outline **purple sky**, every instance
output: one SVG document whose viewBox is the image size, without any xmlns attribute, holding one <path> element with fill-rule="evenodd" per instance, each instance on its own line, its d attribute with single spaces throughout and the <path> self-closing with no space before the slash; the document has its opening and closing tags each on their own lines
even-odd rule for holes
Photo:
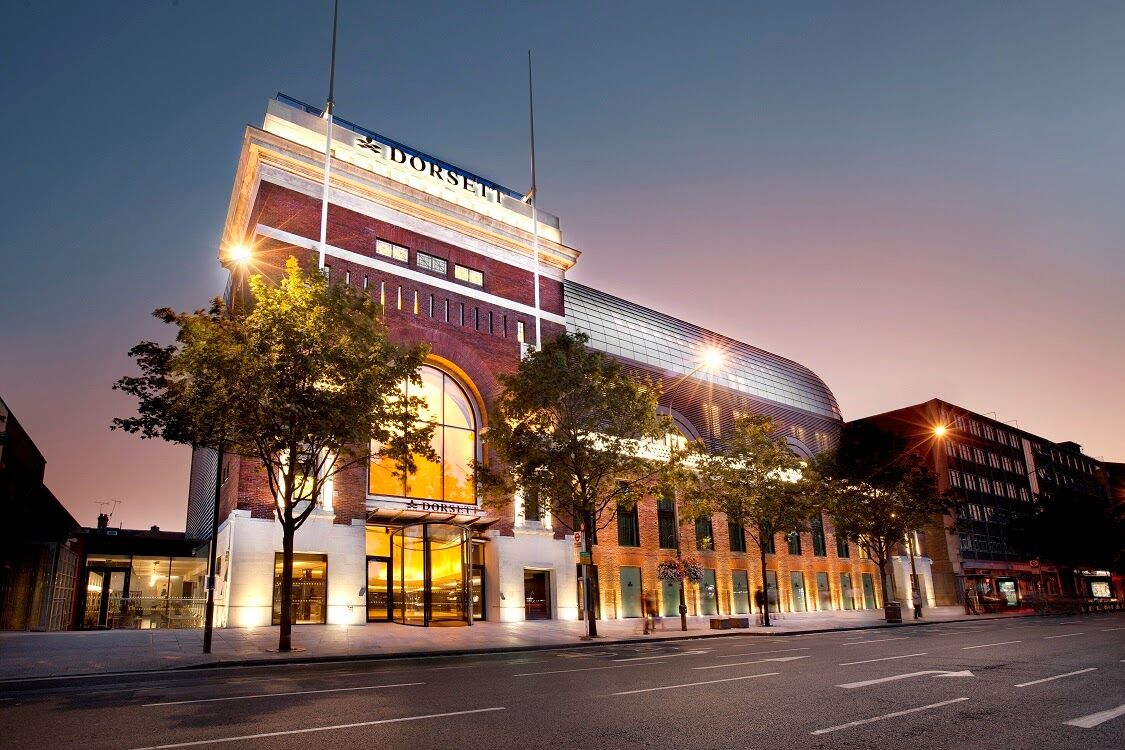
<svg viewBox="0 0 1125 750">
<path fill-rule="evenodd" d="M 519 190 L 527 186 L 524 55 L 536 51 L 540 205 L 561 217 L 566 240 L 585 253 L 571 277 L 796 360 L 824 377 L 850 419 L 938 396 L 1056 440 L 1076 440 L 1092 455 L 1125 461 L 1125 293 L 1125 7 L 1119 3 L 761 4 L 562 3 L 517 9 L 506 3 L 367 3 L 343 0 L 337 90 L 338 114 Z M 199 3 L 9 4 L 0 12 L 1 172 L 5 178 L 0 266 L 0 393 L 48 458 L 47 483 L 80 521 L 92 525 L 100 500 L 121 500 L 114 523 L 183 529 L 189 451 L 110 432 L 107 424 L 131 405 L 109 385 L 131 367 L 125 351 L 139 339 L 168 335 L 148 314 L 156 306 L 201 307 L 223 284 L 215 255 L 245 123 L 260 124 L 266 100 L 278 90 L 319 105 L 325 97 L 331 2 Z"/>
</svg>

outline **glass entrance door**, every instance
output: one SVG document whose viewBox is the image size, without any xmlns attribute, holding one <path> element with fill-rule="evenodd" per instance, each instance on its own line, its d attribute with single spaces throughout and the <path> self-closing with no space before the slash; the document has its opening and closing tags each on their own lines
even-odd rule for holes
<svg viewBox="0 0 1125 750">
<path fill-rule="evenodd" d="M 86 599 L 82 627 L 87 629 L 112 628 L 121 624 L 123 603 L 128 584 L 128 570 L 103 568 L 98 569 L 92 568 L 87 571 Z"/>
<path fill-rule="evenodd" d="M 368 557 L 367 562 L 367 622 L 386 621 L 391 620 L 391 571 L 389 559 Z"/>
<path fill-rule="evenodd" d="M 524 570 L 525 617 L 527 620 L 552 619 L 549 578 L 549 572 L 543 571 Z"/>
</svg>

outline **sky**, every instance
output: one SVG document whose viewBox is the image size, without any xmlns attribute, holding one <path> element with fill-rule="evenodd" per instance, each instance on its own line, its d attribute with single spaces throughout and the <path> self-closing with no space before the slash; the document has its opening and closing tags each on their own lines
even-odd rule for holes
<svg viewBox="0 0 1125 750">
<path fill-rule="evenodd" d="M 1125 462 L 1125 48 L 1125 4 L 1108 2 L 836 2 L 395 3 L 342 0 L 336 87 L 337 115 L 518 190 L 527 188 L 526 53 L 534 50 L 539 205 L 561 218 L 565 242 L 584 253 L 569 277 L 806 364 L 829 384 L 849 420 L 939 397 L 1057 441 L 1075 440 L 1092 456 Z M 261 123 L 267 99 L 280 91 L 319 106 L 326 99 L 332 1 L 10 2 L 0 4 L 0 173 L 5 181 L 0 212 L 0 395 L 47 457 L 46 483 L 82 524 L 93 525 L 101 501 L 117 501 L 113 525 L 184 529 L 190 450 L 108 430 L 133 404 L 110 385 L 133 369 L 126 351 L 142 338 L 166 341 L 170 332 L 148 315 L 156 307 L 196 309 L 221 290 L 224 278 L 216 257 L 244 128 Z"/>
</svg>

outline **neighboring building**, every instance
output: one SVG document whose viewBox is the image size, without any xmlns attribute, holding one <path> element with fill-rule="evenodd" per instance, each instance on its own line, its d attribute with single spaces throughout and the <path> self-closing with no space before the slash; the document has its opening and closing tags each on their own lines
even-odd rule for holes
<svg viewBox="0 0 1125 750">
<path fill-rule="evenodd" d="M 80 526 L 43 483 L 46 460 L 4 402 L 0 399 L 0 516 L 4 520 L 0 525 L 0 629 L 17 630 L 62 630 L 70 626 L 74 606 L 79 549 L 78 538 Z"/>
<path fill-rule="evenodd" d="M 482 454 L 481 435 L 502 374 L 514 370 L 541 321 L 544 340 L 569 329 L 589 334 L 589 345 L 617 357 L 631 370 L 662 378 L 669 390 L 661 401 L 685 436 L 714 441 L 728 428 L 737 410 L 770 414 L 802 456 L 834 445 L 842 419 L 829 388 L 806 367 L 564 279 L 580 254 L 564 243 L 558 219 L 540 211 L 534 228 L 530 208 L 515 191 L 337 118 L 333 138 L 326 258 L 330 280 L 362 288 L 381 303 L 392 338 L 403 343 L 426 342 L 431 348 L 420 392 L 436 409 L 438 463 L 423 462 L 407 484 L 378 462 L 339 474 L 296 537 L 295 622 L 342 623 L 389 620 L 411 624 L 579 617 L 577 555 L 572 536 L 516 499 L 504 513 L 489 513 L 477 499 L 467 465 Z M 252 245 L 256 270 L 276 270 L 290 254 L 308 258 L 319 250 L 325 123 L 318 110 L 281 95 L 270 101 L 262 128 L 247 127 L 224 233 L 224 246 Z M 228 626 L 266 626 L 280 617 L 281 532 L 259 461 L 232 456 L 216 468 L 213 453 L 195 452 L 188 511 L 189 536 L 208 536 L 215 470 L 222 470 L 218 543 L 217 619 Z M 644 499 L 612 529 L 603 529 L 594 549 L 600 617 L 639 616 L 642 590 L 659 591 L 666 613 L 679 592 L 661 589 L 654 572 L 658 560 L 675 554 L 675 500 Z M 877 606 L 874 565 L 837 544 L 827 523 L 817 520 L 813 532 L 777 539 L 767 563 L 779 605 L 787 611 Z M 700 556 L 709 576 L 689 598 L 692 614 L 747 612 L 758 577 L 757 554 L 721 516 L 683 529 L 681 545 Z M 701 374 L 697 364 L 703 346 L 724 348 L 728 364 L 713 375 Z M 540 274 L 538 309 L 533 291 L 536 266 Z M 236 295 L 244 280 L 234 273 L 231 288 Z"/>
<path fill-rule="evenodd" d="M 99 514 L 97 528 L 83 529 L 83 552 L 80 578 L 83 594 L 78 600 L 73 627 L 80 629 L 144 629 L 201 627 L 206 598 L 207 547 L 185 536 L 184 532 L 165 532 L 154 526 L 148 530 L 134 530 L 109 527 L 109 515 Z"/>
<path fill-rule="evenodd" d="M 1099 461 L 1083 454 L 1079 445 L 1073 442 L 1055 443 L 1037 435 L 939 399 L 860 419 L 905 438 L 909 449 L 924 458 L 937 475 L 940 489 L 951 491 L 956 499 L 955 518 L 938 519 L 920 535 L 922 555 L 932 561 L 934 595 L 938 604 L 964 603 L 967 594 L 976 605 L 1017 606 L 1029 595 L 1062 593 L 1086 595 L 1081 584 L 1071 581 L 1071 572 L 1048 560 L 1040 560 L 1017 549 L 1008 532 L 1008 519 L 1039 495 L 1064 489 L 1104 500 L 1108 499 L 1105 474 Z M 909 558 L 902 557 L 895 565 L 896 581 L 905 579 Z M 943 435 L 934 434 L 938 426 L 946 428 Z M 1125 597 L 1125 592 L 1115 592 L 1115 597 Z"/>
</svg>

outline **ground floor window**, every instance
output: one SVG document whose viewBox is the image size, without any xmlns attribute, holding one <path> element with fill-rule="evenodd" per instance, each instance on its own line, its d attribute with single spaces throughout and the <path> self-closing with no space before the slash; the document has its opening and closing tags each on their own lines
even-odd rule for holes
<svg viewBox="0 0 1125 750">
<path fill-rule="evenodd" d="M 700 602 L 700 614 L 705 615 L 717 615 L 718 611 L 717 602 L 718 602 L 716 576 L 714 569 L 705 569 L 703 579 L 699 584 Z"/>
<path fill-rule="evenodd" d="M 322 624 L 326 622 L 327 564 L 327 556 L 323 555 L 294 553 L 292 571 L 291 615 L 293 624 Z M 273 591 L 272 624 L 280 625 L 283 564 L 283 553 L 279 552 L 275 554 L 275 577 Z"/>
<path fill-rule="evenodd" d="M 792 612 L 805 612 L 807 608 L 805 596 L 805 586 L 803 573 L 799 572 L 791 572 L 792 608 Z"/>
<path fill-rule="evenodd" d="M 681 583 L 677 581 L 661 580 L 661 612 L 663 616 L 671 617 L 675 617 L 679 615 L 679 608 Z"/>
<path fill-rule="evenodd" d="M 541 620 L 552 619 L 552 609 L 550 576 L 549 571 L 524 569 L 524 578 L 525 620 Z"/>
<path fill-rule="evenodd" d="M 852 580 L 851 573 L 840 573 L 841 599 L 843 610 L 855 610 L 854 594 L 852 586 Z"/>
<path fill-rule="evenodd" d="M 190 628 L 201 627 L 206 596 L 204 587 L 207 569 L 207 558 L 125 555 L 87 558 L 84 572 L 85 596 L 78 602 L 81 609 L 81 627 L 89 629 L 125 628 L 129 629 Z"/>
<path fill-rule="evenodd" d="M 818 610 L 823 611 L 828 611 L 833 609 L 830 587 L 829 577 L 827 572 L 817 572 L 816 575 Z"/>
<path fill-rule="evenodd" d="M 620 570 L 621 607 L 620 616 L 624 618 L 638 618 L 644 616 L 642 603 L 643 599 L 641 572 L 640 567 L 623 566 Z"/>
<path fill-rule="evenodd" d="M 875 609 L 877 605 L 873 576 L 871 573 L 862 573 L 861 578 L 863 591 L 864 609 Z"/>
<path fill-rule="evenodd" d="M 769 612 L 778 612 L 780 601 L 777 575 L 776 571 L 766 570 L 766 591 Z"/>
<path fill-rule="evenodd" d="M 746 571 L 738 570 L 732 571 L 732 613 L 737 614 L 746 614 L 750 612 L 750 605 L 748 575 Z"/>
</svg>

